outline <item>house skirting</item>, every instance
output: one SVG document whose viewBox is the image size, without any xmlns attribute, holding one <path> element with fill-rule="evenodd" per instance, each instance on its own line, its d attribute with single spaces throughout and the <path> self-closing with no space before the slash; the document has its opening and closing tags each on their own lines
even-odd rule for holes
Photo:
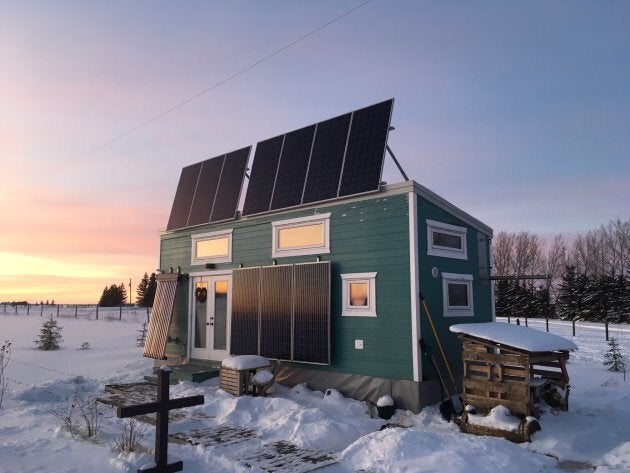
<svg viewBox="0 0 630 473">
<path fill-rule="evenodd" d="M 418 413 L 424 406 L 436 403 L 442 400 L 440 386 L 437 380 L 418 382 L 407 380 L 389 379 L 301 368 L 278 363 L 275 378 L 276 382 L 289 387 L 304 383 L 311 389 L 322 391 L 333 388 L 341 392 L 344 396 L 359 400 L 376 402 L 379 397 L 387 394 L 391 395 L 395 402 L 397 408 L 408 410 Z"/>
</svg>

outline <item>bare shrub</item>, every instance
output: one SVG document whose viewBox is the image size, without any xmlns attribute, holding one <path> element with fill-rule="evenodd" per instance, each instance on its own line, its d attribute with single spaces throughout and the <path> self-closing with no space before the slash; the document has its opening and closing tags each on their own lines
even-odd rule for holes
<svg viewBox="0 0 630 473">
<path fill-rule="evenodd" d="M 139 424 L 137 420 L 133 418 L 124 419 L 124 420 L 121 432 L 118 438 L 114 442 L 116 449 L 122 452 L 127 453 L 133 452 L 137 450 L 139 446 L 139 441 L 142 436 L 139 432 Z"/>
<path fill-rule="evenodd" d="M 8 381 L 5 375 L 5 370 L 10 360 L 11 356 L 11 341 L 6 340 L 2 346 L 0 346 L 0 409 L 2 406 L 3 399 L 8 385 Z"/>
</svg>

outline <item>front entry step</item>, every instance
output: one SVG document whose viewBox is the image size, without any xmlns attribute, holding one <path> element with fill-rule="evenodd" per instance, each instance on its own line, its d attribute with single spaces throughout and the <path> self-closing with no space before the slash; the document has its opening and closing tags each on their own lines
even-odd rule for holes
<svg viewBox="0 0 630 473">
<path fill-rule="evenodd" d="M 188 363 L 190 364 L 174 365 L 169 366 L 172 371 L 170 379 L 171 384 L 176 384 L 180 381 L 190 381 L 200 383 L 212 378 L 218 377 L 220 372 L 220 362 L 217 366 L 211 365 Z M 145 376 L 145 380 L 157 384 L 157 372 L 160 367 L 154 367 L 154 376 Z"/>
</svg>

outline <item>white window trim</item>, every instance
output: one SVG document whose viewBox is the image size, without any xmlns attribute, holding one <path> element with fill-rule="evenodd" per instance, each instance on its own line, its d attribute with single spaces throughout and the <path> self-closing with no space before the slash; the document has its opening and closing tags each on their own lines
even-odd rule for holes
<svg viewBox="0 0 630 473">
<path fill-rule="evenodd" d="M 427 229 L 427 237 L 428 249 L 427 254 L 433 256 L 446 257 L 467 260 L 467 228 L 444 223 L 428 219 L 426 219 Z M 460 237 L 462 242 L 462 249 L 457 249 L 434 245 L 433 242 L 433 231 L 437 231 L 451 235 Z"/>
<path fill-rule="evenodd" d="M 232 262 L 232 237 L 233 229 L 224 230 L 193 235 L 191 237 L 192 246 L 191 247 L 191 265 L 198 265 L 208 263 L 227 263 Z M 196 250 L 197 242 L 205 240 L 220 239 L 220 238 L 228 237 L 228 252 L 227 256 L 223 255 L 214 257 L 210 257 L 196 258 Z"/>
<path fill-rule="evenodd" d="M 371 272 L 369 273 L 357 273 L 341 274 L 342 284 L 342 316 L 352 316 L 377 317 L 376 308 L 376 272 Z M 350 306 L 349 295 L 349 282 L 366 282 L 369 284 L 368 305 L 366 308 L 354 307 Z"/>
<path fill-rule="evenodd" d="M 324 213 L 311 216 L 276 221 L 272 222 L 272 258 L 282 257 L 297 256 L 319 254 L 325 254 L 330 253 L 330 217 L 331 213 Z M 324 245 L 301 247 L 302 248 L 278 249 L 278 232 L 282 229 L 316 224 L 321 222 L 324 226 Z"/>
<path fill-rule="evenodd" d="M 473 276 L 468 274 L 442 273 L 443 310 L 444 317 L 470 317 L 474 316 L 473 284 Z M 452 282 L 467 284 L 469 307 L 465 308 L 453 308 L 448 305 L 448 284 Z"/>
</svg>

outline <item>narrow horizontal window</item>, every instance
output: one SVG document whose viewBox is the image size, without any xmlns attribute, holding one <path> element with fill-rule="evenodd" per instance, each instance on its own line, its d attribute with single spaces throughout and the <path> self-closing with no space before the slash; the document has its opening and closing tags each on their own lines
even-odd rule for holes
<svg viewBox="0 0 630 473">
<path fill-rule="evenodd" d="M 303 255 L 321 254 L 330 253 L 329 242 L 329 235 L 330 231 L 329 227 L 330 213 L 272 222 L 272 257 L 298 256 Z"/>
<path fill-rule="evenodd" d="M 427 234 L 428 246 L 427 255 L 453 258 L 458 259 L 467 259 L 467 246 L 466 242 L 467 230 L 466 228 L 426 219 L 427 229 Z"/>
<path fill-rule="evenodd" d="M 215 263 L 226 262 L 231 262 L 232 238 L 232 230 L 225 231 L 206 233 L 192 236 L 192 251 L 191 264 L 196 265 L 211 262 Z"/>
</svg>

